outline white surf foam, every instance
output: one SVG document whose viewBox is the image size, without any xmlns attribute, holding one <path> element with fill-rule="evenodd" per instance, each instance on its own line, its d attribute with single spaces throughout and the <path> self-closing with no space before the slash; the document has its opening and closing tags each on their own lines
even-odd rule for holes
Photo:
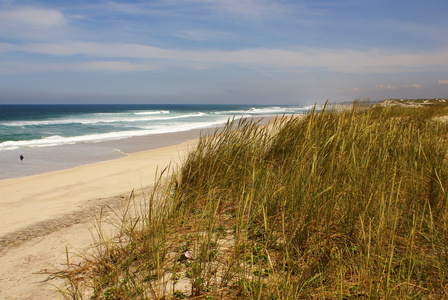
<svg viewBox="0 0 448 300">
<path fill-rule="evenodd" d="M 21 148 L 49 147 L 53 146 L 64 145 L 79 143 L 98 142 L 112 140 L 118 140 L 126 138 L 141 136 L 168 133 L 179 132 L 202 128 L 206 128 L 218 125 L 224 123 L 225 119 L 220 119 L 207 122 L 198 122 L 192 123 L 186 122 L 164 125 L 158 125 L 150 126 L 146 129 L 139 130 L 117 131 L 107 133 L 84 135 L 69 137 L 64 137 L 56 135 L 50 136 L 40 139 L 13 141 L 8 141 L 0 143 L 0 151 L 5 150 L 13 150 Z"/>
</svg>

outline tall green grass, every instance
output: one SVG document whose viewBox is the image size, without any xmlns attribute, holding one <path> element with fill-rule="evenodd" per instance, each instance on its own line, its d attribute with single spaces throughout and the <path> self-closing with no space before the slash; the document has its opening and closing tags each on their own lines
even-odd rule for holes
<svg viewBox="0 0 448 300">
<path fill-rule="evenodd" d="M 165 181 L 158 181 L 153 193 L 149 195 L 143 210 L 136 215 L 124 214 L 118 238 L 111 241 L 102 240 L 96 256 L 88 258 L 88 263 L 64 272 L 69 288 L 66 298 L 82 299 L 81 288 L 90 288 L 92 299 L 162 299 L 190 297 L 205 299 L 237 298 L 258 299 L 436 299 L 448 297 L 448 210 L 447 125 L 434 118 L 444 113 L 445 107 L 404 108 L 378 107 L 358 109 L 355 102 L 351 111 L 313 111 L 302 117 L 280 117 L 267 127 L 245 120 L 229 122 L 225 128 L 201 139 L 176 172 Z"/>
</svg>

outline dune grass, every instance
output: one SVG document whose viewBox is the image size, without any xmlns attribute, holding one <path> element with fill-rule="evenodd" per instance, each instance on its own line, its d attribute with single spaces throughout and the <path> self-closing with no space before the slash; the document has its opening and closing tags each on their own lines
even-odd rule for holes
<svg viewBox="0 0 448 300">
<path fill-rule="evenodd" d="M 417 108 L 401 107 L 375 107 L 358 109 L 355 102 L 350 111 L 312 111 L 300 118 L 280 117 L 268 127 L 249 121 L 230 121 L 224 129 L 200 139 L 196 149 L 192 150 L 177 172 L 157 181 L 153 193 L 147 196 L 143 210 L 132 214 L 124 211 L 115 240 L 107 240 L 99 233 L 99 246 L 95 255 L 87 256 L 80 266 L 71 266 L 59 275 L 67 279 L 67 289 L 62 293 L 68 299 L 241 299 L 439 299 L 448 297 L 448 193 L 447 142 L 448 126 L 436 118 L 447 113 L 444 105 Z"/>
</svg>

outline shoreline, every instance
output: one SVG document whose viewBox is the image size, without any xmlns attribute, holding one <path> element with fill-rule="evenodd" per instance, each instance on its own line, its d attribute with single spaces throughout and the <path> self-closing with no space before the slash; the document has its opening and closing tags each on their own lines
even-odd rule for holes
<svg viewBox="0 0 448 300">
<path fill-rule="evenodd" d="M 116 159 L 125 158 L 136 153 L 176 145 L 199 137 L 212 132 L 216 129 L 222 128 L 225 123 L 218 126 L 201 128 L 183 131 L 134 137 L 116 140 L 93 142 L 49 147 L 33 148 L 21 153 L 17 152 L 9 153 L 8 159 L 4 159 L 3 174 L 0 174 L 0 182 L 7 180 L 18 179 L 60 171 L 100 162 L 110 161 Z M 259 117 L 250 117 L 244 118 L 250 120 L 263 120 L 260 124 L 266 124 L 275 117 L 273 116 L 261 116 Z M 23 154 L 25 158 L 23 162 L 19 162 L 19 155 Z M 70 160 L 66 159 L 70 156 Z"/>
<path fill-rule="evenodd" d="M 24 215 L 24 210 L 37 210 L 40 214 L 44 208 L 44 202 L 50 202 L 56 206 L 46 212 L 45 216 L 36 216 L 35 220 L 47 219 L 50 212 L 53 217 L 61 211 L 70 211 L 68 207 L 59 205 L 60 199 L 69 199 L 73 210 L 83 204 L 78 201 L 108 198 L 128 193 L 135 189 L 147 187 L 153 185 L 156 172 L 173 162 L 179 163 L 190 147 L 194 146 L 198 139 L 191 139 L 175 145 L 135 152 L 126 157 L 87 164 L 67 169 L 54 171 L 18 178 L 0 180 L 0 192 L 4 195 L 0 201 L 0 218 L 4 222 L 0 230 L 0 237 L 7 233 L 16 231 L 34 222 L 22 215 L 22 222 L 16 220 L 9 209 L 17 210 L 19 214 Z"/>
<path fill-rule="evenodd" d="M 23 162 L 15 161 L 11 168 L 28 168 L 27 170 L 17 170 L 9 174 L 16 174 L 21 171 L 23 175 L 9 175 L 10 177 L 0 178 L 0 184 L 2 181 L 20 179 L 60 171 L 68 170 L 82 166 L 124 158 L 136 153 L 172 146 L 197 138 L 201 132 L 207 132 L 210 128 L 195 129 L 182 132 L 168 133 L 138 137 L 133 137 L 125 139 L 84 144 L 65 145 L 53 148 L 35 148 L 30 151 L 24 154 L 25 158 Z M 88 152 L 88 150 L 95 153 L 89 157 L 76 156 L 80 153 Z M 44 162 L 36 162 L 37 158 Z M 53 159 L 53 163 L 47 163 Z M 68 161 L 66 157 L 72 158 Z M 50 156 L 51 158 L 45 159 Z"/>
</svg>

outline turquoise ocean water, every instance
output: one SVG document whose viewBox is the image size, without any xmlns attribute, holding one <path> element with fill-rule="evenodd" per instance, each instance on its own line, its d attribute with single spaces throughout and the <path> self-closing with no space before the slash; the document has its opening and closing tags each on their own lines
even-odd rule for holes
<svg viewBox="0 0 448 300">
<path fill-rule="evenodd" d="M 258 117 L 267 117 L 284 114 L 301 114 L 310 110 L 310 106 L 255 106 L 233 105 L 0 105 L 0 180 L 27 176 L 125 156 L 129 153 L 178 143 L 198 136 L 198 130 L 222 126 L 229 118 Z M 20 154 L 25 157 L 23 161 L 19 160 Z"/>
</svg>

